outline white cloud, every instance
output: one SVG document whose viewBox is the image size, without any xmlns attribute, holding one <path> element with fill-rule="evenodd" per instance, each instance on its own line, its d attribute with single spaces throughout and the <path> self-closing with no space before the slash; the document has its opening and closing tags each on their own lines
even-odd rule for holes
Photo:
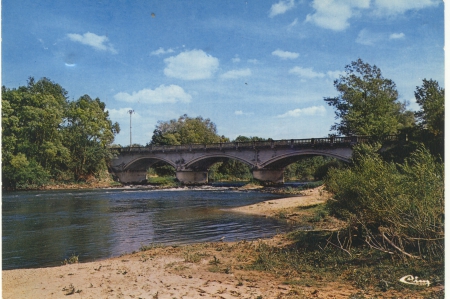
<svg viewBox="0 0 450 299">
<path fill-rule="evenodd" d="M 327 74 L 328 77 L 332 79 L 337 79 L 341 76 L 339 75 L 343 75 L 346 73 L 343 71 L 328 71 Z"/>
<path fill-rule="evenodd" d="M 108 37 L 104 36 L 100 36 L 90 32 L 88 32 L 84 34 L 83 35 L 71 33 L 72 34 L 67 34 L 70 40 L 84 44 L 92 47 L 97 50 L 105 51 L 109 51 L 114 54 L 117 54 L 117 52 L 114 48 L 109 42 L 108 44 Z"/>
<path fill-rule="evenodd" d="M 312 6 L 315 11 L 313 14 L 308 14 L 306 18 L 305 22 L 310 22 L 320 27 L 337 31 L 341 31 L 346 29 L 349 25 L 348 20 L 354 16 L 359 11 L 357 10 L 362 9 L 369 8 L 370 0 L 313 0 Z"/>
<path fill-rule="evenodd" d="M 247 77 L 251 75 L 251 70 L 248 68 L 246 69 L 232 70 L 225 73 L 221 75 L 221 78 L 226 79 L 234 79 L 243 77 Z"/>
<path fill-rule="evenodd" d="M 285 60 L 286 59 L 294 59 L 298 57 L 299 55 L 299 53 L 286 51 L 283 51 L 279 49 L 278 49 L 274 51 L 273 50 L 272 55 L 280 57 L 280 58 Z"/>
<path fill-rule="evenodd" d="M 174 50 L 170 48 L 166 50 L 163 49 L 165 48 L 160 47 L 159 49 L 151 52 L 150 54 L 153 55 L 159 55 L 163 54 L 172 53 L 174 52 Z"/>
<path fill-rule="evenodd" d="M 252 115 L 255 113 L 251 112 L 244 112 L 241 110 L 237 110 L 233 113 L 236 115 Z"/>
<path fill-rule="evenodd" d="M 269 17 L 273 17 L 280 14 L 284 14 L 287 11 L 293 8 L 294 8 L 294 0 L 290 0 L 286 1 L 280 0 L 279 2 L 272 5 L 269 13 Z"/>
<path fill-rule="evenodd" d="M 140 119 L 141 119 L 141 116 L 138 111 L 134 111 L 134 110 L 131 108 L 120 108 L 118 109 L 107 109 L 111 120 L 114 121 L 120 121 L 120 120 L 124 121 L 129 120 L 130 114 L 129 116 L 129 111 L 132 110 L 133 110 L 133 121 Z"/>
<path fill-rule="evenodd" d="M 247 62 L 250 63 L 255 64 L 259 64 L 259 61 L 256 59 L 248 59 Z"/>
<path fill-rule="evenodd" d="M 319 73 L 314 71 L 313 68 L 304 68 L 296 66 L 296 67 L 293 68 L 289 70 L 289 73 L 297 75 L 301 77 L 302 78 L 312 79 L 317 78 L 321 78 L 325 77 L 325 74 L 323 73 Z"/>
<path fill-rule="evenodd" d="M 290 24 L 288 26 L 289 29 L 297 25 L 298 21 L 298 18 L 295 18 L 293 22 Z"/>
<path fill-rule="evenodd" d="M 292 110 L 289 111 L 281 115 L 276 116 L 279 118 L 293 117 L 310 116 L 323 116 L 327 113 L 324 106 L 310 106 L 312 107 L 303 108 L 299 108 Z"/>
<path fill-rule="evenodd" d="M 389 38 L 390 39 L 401 39 L 405 37 L 405 34 L 403 33 L 394 33 L 390 35 Z"/>
<path fill-rule="evenodd" d="M 390 0 L 374 0 L 375 13 L 382 16 L 386 15 L 390 15 L 401 14 L 409 10 L 427 8 L 425 7 L 438 6 L 443 0 L 394 0 L 396 1 Z"/>
<path fill-rule="evenodd" d="M 129 102 L 152 103 L 152 104 L 171 103 L 182 102 L 186 103 L 191 102 L 192 96 L 184 91 L 180 86 L 174 85 L 164 86 L 166 85 L 161 85 L 154 89 L 143 89 L 137 92 L 133 92 L 132 94 L 121 92 L 115 95 L 114 98 L 119 101 Z"/>
<path fill-rule="evenodd" d="M 237 63 L 241 61 L 241 59 L 236 55 L 233 59 L 232 57 L 232 61 L 233 63 Z"/>
<path fill-rule="evenodd" d="M 217 71 L 219 64 L 219 60 L 201 50 L 193 50 L 189 51 L 186 51 L 174 56 L 164 59 L 166 66 L 164 70 L 164 74 L 169 77 L 172 77 L 185 80 L 197 80 L 210 78 Z"/>
<path fill-rule="evenodd" d="M 380 17 L 401 14 L 409 10 L 414 10 L 423 9 L 429 7 L 438 6 L 443 0 L 376 0 L 372 1 L 368 0 L 313 0 L 312 5 L 314 12 L 306 16 L 305 22 L 310 22 L 320 27 L 337 31 L 341 31 L 347 29 L 349 25 L 349 20 L 353 17 L 360 15 L 363 10 L 370 10 L 374 15 Z"/>
<path fill-rule="evenodd" d="M 379 42 L 383 40 L 384 38 L 382 34 L 372 32 L 366 29 L 362 29 L 359 33 L 357 38 L 356 41 L 357 43 L 365 45 L 374 45 Z"/>
</svg>

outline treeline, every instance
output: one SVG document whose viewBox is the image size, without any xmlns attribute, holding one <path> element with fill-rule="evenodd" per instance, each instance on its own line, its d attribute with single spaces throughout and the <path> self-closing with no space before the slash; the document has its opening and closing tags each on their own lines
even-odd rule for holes
<svg viewBox="0 0 450 299">
<path fill-rule="evenodd" d="M 36 81 L 30 77 L 27 86 L 21 86 L 16 89 L 9 89 L 2 86 L 2 178 L 3 188 L 10 189 L 22 189 L 33 188 L 53 182 L 69 182 L 86 181 L 98 176 L 107 170 L 107 164 L 110 157 L 110 152 L 107 148 L 113 141 L 115 136 L 120 130 L 118 123 L 112 123 L 106 110 L 105 103 L 98 98 L 92 99 L 87 94 L 74 101 L 68 100 L 67 93 L 62 87 L 46 78 Z"/>
</svg>

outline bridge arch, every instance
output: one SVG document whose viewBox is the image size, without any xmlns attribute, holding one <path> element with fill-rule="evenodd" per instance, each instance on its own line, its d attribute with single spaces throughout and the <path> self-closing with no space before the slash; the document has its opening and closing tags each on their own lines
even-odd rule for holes
<svg viewBox="0 0 450 299">
<path fill-rule="evenodd" d="M 123 170 L 125 171 L 130 170 L 146 170 L 153 165 L 159 162 L 163 162 L 168 164 L 176 168 L 176 164 L 173 161 L 166 159 L 158 157 L 140 157 L 131 161 L 123 166 Z"/>
<path fill-rule="evenodd" d="M 289 165 L 296 162 L 295 158 L 303 156 L 325 156 L 338 159 L 344 162 L 349 163 L 351 158 L 347 156 L 337 154 L 333 152 L 320 152 L 316 150 L 306 150 L 304 151 L 289 153 L 283 155 L 277 156 L 275 158 L 268 160 L 258 166 L 262 168 L 284 168 Z"/>
<path fill-rule="evenodd" d="M 224 153 L 225 154 L 213 154 L 207 155 L 200 157 L 194 159 L 185 164 L 185 168 L 198 169 L 206 170 L 207 169 L 212 165 L 218 162 L 224 161 L 222 160 L 224 159 L 230 159 L 238 161 L 243 163 L 251 167 L 255 167 L 255 166 L 252 162 L 240 157 L 237 157 L 233 155 L 229 155 Z M 204 161 L 207 163 L 202 163 L 202 161 Z M 211 161 L 213 163 L 211 163 L 207 161 Z"/>
</svg>

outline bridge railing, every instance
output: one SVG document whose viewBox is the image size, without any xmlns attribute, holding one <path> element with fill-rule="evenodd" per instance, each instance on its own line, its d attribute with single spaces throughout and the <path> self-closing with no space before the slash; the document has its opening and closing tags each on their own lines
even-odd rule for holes
<svg viewBox="0 0 450 299">
<path fill-rule="evenodd" d="M 302 139 L 278 140 L 257 141 L 237 142 L 227 142 L 223 143 L 201 144 L 173 145 L 150 145 L 143 147 L 112 147 L 109 149 L 122 153 L 133 153 L 156 152 L 196 151 L 201 150 L 248 149 L 267 148 L 278 148 L 289 147 L 293 148 L 306 147 L 329 146 L 341 147 L 344 146 L 351 146 L 360 143 L 366 143 L 371 140 L 371 136 L 352 136 L 348 137 L 336 136 L 331 137 Z M 384 138 L 385 141 L 399 141 L 399 135 L 389 135 Z"/>
</svg>

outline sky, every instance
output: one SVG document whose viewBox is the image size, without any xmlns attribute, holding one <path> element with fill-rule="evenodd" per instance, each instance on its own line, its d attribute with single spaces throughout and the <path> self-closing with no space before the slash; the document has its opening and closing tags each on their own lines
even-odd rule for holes
<svg viewBox="0 0 450 299">
<path fill-rule="evenodd" d="M 177 118 L 183 114 L 208 118 L 216 124 L 218 133 L 232 139 L 240 135 L 279 139 L 316 138 L 329 136 L 331 127 L 336 121 L 333 107 L 327 105 L 323 98 L 338 96 L 333 83 L 345 71 L 345 66 L 358 59 L 380 68 L 383 76 L 396 82 L 400 101 L 408 103 L 408 110 L 419 110 L 413 94 L 417 86 L 422 86 L 422 79 L 434 79 L 444 86 L 444 3 L 440 0 L 227 0 L 218 1 L 202 0 L 175 1 L 171 0 L 67 0 L 2 0 L 2 85 L 12 89 L 26 84 L 29 77 L 50 79 L 67 90 L 71 101 L 86 94 L 105 102 L 111 121 L 120 123 L 121 131 L 116 137 L 115 144 L 130 145 L 130 117 L 132 129 L 132 143 L 148 144 L 158 122 Z"/>
</svg>

